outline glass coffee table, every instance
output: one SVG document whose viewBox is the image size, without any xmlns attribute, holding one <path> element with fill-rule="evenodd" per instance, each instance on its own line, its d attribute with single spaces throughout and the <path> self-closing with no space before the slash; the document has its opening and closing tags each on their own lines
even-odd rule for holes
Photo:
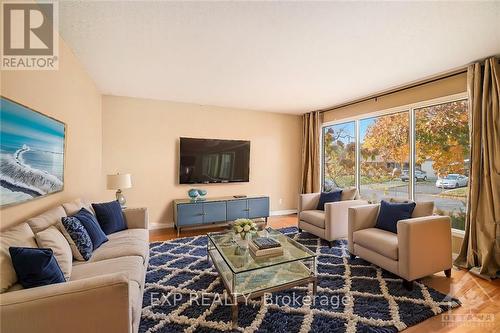
<svg viewBox="0 0 500 333">
<path fill-rule="evenodd" d="M 235 233 L 231 231 L 212 233 L 208 233 L 207 254 L 207 259 L 211 259 L 231 299 L 232 309 L 232 323 L 234 328 L 237 324 L 238 312 L 238 303 L 253 298 L 261 297 L 268 293 L 279 291 L 301 285 L 312 284 L 314 296 L 316 292 L 317 287 L 316 268 L 316 254 L 298 242 L 271 228 L 267 228 L 254 234 L 253 237 L 270 237 L 279 242 L 283 248 L 283 255 L 271 257 L 255 258 L 251 255 L 250 250 L 241 248 L 234 240 Z"/>
</svg>

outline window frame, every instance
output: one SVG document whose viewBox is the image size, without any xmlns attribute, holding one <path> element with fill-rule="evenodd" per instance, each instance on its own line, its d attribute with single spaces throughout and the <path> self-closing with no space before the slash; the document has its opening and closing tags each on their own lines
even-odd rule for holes
<svg viewBox="0 0 500 333">
<path fill-rule="evenodd" d="M 410 201 L 415 199 L 415 179 L 414 175 L 415 171 L 416 134 L 415 125 L 415 110 L 436 105 L 465 100 L 469 99 L 468 92 L 463 92 L 418 102 L 395 107 L 362 114 L 355 116 L 337 119 L 327 122 L 321 123 L 320 148 L 320 182 L 321 180 L 320 188 L 323 192 L 325 172 L 324 171 L 324 163 L 325 159 L 324 152 L 324 138 L 325 128 L 330 126 L 342 124 L 350 122 L 354 122 L 355 130 L 356 154 L 355 152 L 355 186 L 360 192 L 360 173 L 361 169 L 360 152 L 361 147 L 360 142 L 360 121 L 376 117 L 388 115 L 403 112 L 409 112 L 409 143 L 410 147 L 409 166 L 408 170 L 410 175 L 408 192 Z M 464 237 L 466 231 L 452 228 L 452 235 L 460 237 Z"/>
</svg>

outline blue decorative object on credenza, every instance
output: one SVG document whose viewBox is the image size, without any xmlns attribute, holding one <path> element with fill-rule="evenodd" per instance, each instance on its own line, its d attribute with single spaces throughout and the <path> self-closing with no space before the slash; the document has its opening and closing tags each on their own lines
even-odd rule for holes
<svg viewBox="0 0 500 333">
<path fill-rule="evenodd" d="M 205 190 L 193 188 L 188 191 L 188 196 L 193 200 L 204 200 L 205 197 L 207 193 L 207 191 Z"/>
<path fill-rule="evenodd" d="M 182 199 L 174 200 L 174 217 L 175 225 L 179 235 L 181 228 L 187 227 L 202 226 L 210 224 L 216 224 L 235 220 L 239 218 L 247 218 L 251 219 L 260 218 L 266 218 L 266 223 L 269 216 L 269 196 L 250 196 L 248 197 L 237 197 L 208 198 L 203 200 L 187 199 Z"/>
</svg>

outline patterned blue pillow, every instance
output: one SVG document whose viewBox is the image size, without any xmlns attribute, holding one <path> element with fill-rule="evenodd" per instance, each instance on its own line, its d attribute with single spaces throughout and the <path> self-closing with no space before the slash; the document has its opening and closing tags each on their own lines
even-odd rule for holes
<svg viewBox="0 0 500 333">
<path fill-rule="evenodd" d="M 93 250 L 93 246 L 92 241 L 87 231 L 81 222 L 76 217 L 70 216 L 68 217 L 63 217 L 61 220 L 62 227 L 60 228 L 63 234 L 67 240 L 71 248 L 73 255 L 74 259 L 81 261 L 85 260 L 85 261 L 89 260 L 92 255 Z"/>
</svg>

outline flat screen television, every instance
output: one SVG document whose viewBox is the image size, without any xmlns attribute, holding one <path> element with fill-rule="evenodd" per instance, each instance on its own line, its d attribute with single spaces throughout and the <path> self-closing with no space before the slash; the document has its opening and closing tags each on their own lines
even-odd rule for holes
<svg viewBox="0 0 500 333">
<path fill-rule="evenodd" d="M 250 141 L 238 140 L 202 139 L 180 137 L 180 156 L 179 179 L 180 184 L 215 183 L 244 182 L 249 182 L 249 176 L 250 146 Z"/>
</svg>

